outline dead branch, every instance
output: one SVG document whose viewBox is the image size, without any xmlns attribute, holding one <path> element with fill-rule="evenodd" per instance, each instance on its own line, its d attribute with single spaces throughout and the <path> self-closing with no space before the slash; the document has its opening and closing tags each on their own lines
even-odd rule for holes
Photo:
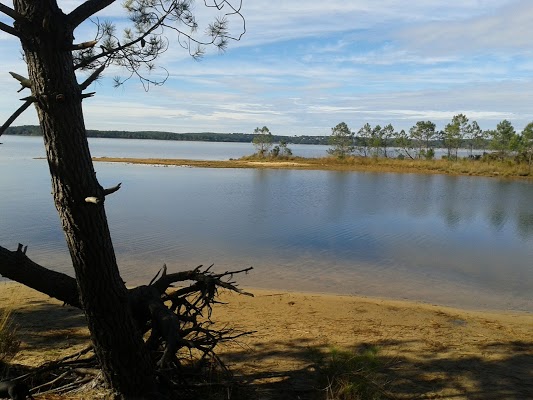
<svg viewBox="0 0 533 400">
<path fill-rule="evenodd" d="M 212 265 L 202 272 L 201 270 L 202 264 L 193 270 L 169 274 L 166 274 L 166 265 L 164 265 L 162 275 L 157 281 L 152 284 L 160 293 L 164 292 L 174 283 L 190 280 L 195 281 L 202 281 L 208 284 L 215 283 L 220 286 L 239 293 L 245 295 L 253 297 L 253 294 L 242 291 L 230 282 L 223 281 L 222 279 L 226 277 L 231 277 L 235 274 L 242 273 L 246 273 L 253 269 L 253 267 L 249 267 L 238 271 L 227 271 L 223 273 L 217 274 L 210 273 L 209 270 L 213 265 Z"/>
<path fill-rule="evenodd" d="M 71 45 L 71 49 L 72 51 L 81 50 L 94 47 L 98 42 L 97 40 L 92 40 L 94 41 L 89 41 Z"/>
<path fill-rule="evenodd" d="M 90 203 L 98 205 L 101 201 L 100 199 L 94 196 L 90 196 L 85 198 L 85 202 Z"/>
<path fill-rule="evenodd" d="M 34 98 L 30 96 L 30 98 L 22 99 L 26 101 L 23 105 L 18 108 L 0 128 L 0 136 L 4 133 L 11 124 L 26 110 L 35 100 Z"/>
<path fill-rule="evenodd" d="M 13 72 L 9 72 L 13 78 L 17 80 L 21 83 L 22 87 L 19 91 L 23 89 L 24 88 L 31 88 L 31 82 L 29 79 L 22 76 L 18 74 Z"/>
<path fill-rule="evenodd" d="M 94 96 L 96 92 L 89 92 L 91 93 L 86 93 L 81 95 L 82 100 L 83 99 L 87 98 L 92 97 Z"/>
<path fill-rule="evenodd" d="M 70 276 L 45 268 L 34 262 L 24 254 L 20 245 L 19 250 L 15 251 L 8 250 L 0 246 L 0 275 L 23 284 L 38 291 L 75 307 L 81 308 L 78 293 L 76 280 Z"/>
<path fill-rule="evenodd" d="M 13 19 L 17 21 L 23 20 L 24 18 L 23 16 L 13 9 L 9 7 L 4 4 L 0 3 L 0 11 Z"/>
<path fill-rule="evenodd" d="M 98 78 L 105 69 L 105 64 L 104 64 L 98 68 L 80 85 L 80 89 L 81 91 L 85 90 L 88 86 Z"/>
<path fill-rule="evenodd" d="M 110 188 L 103 189 L 103 197 L 100 198 L 95 196 L 90 196 L 85 198 L 84 200 L 86 203 L 90 203 L 98 205 L 98 204 L 102 203 L 105 197 L 106 196 L 115 192 L 119 190 L 121 186 L 121 182 L 115 186 Z"/>
<path fill-rule="evenodd" d="M 19 32 L 9 25 L 6 24 L 2 22 L 0 22 L 0 30 L 12 35 L 20 38 L 20 36 Z"/>
<path fill-rule="evenodd" d="M 121 183 L 122 185 L 121 181 L 120 183 L 113 187 L 104 189 L 104 196 L 106 196 L 113 193 L 117 191 L 121 188 Z"/>
</svg>

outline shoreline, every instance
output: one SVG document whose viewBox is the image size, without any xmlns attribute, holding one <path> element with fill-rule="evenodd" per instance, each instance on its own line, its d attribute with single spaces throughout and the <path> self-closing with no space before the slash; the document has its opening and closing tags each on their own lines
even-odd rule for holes
<svg viewBox="0 0 533 400">
<path fill-rule="evenodd" d="M 241 331 L 255 331 L 252 335 L 241 337 L 238 341 L 221 344 L 217 353 L 232 370 L 241 390 L 246 390 L 245 398 L 269 400 L 324 399 L 324 392 L 317 367 L 319 357 L 327 357 L 334 349 L 356 352 L 369 347 L 376 348 L 379 364 L 387 367 L 384 372 L 388 390 L 401 398 L 503 399 L 533 398 L 533 385 L 530 378 L 533 359 L 533 316 L 510 312 L 467 311 L 460 309 L 401 300 L 378 299 L 361 296 L 323 294 L 247 288 L 255 297 L 242 296 L 232 292 L 221 291 L 220 299 L 223 303 L 213 307 L 213 320 L 217 326 L 230 326 Z M 80 311 L 14 282 L 0 283 L 0 308 L 10 307 L 22 341 L 22 349 L 12 362 L 33 366 L 74 353 L 87 345 L 88 335 L 85 319 Z"/>
<path fill-rule="evenodd" d="M 404 308 L 423 308 L 429 310 L 439 309 L 446 310 L 450 312 L 457 312 L 471 314 L 476 314 L 490 316 L 507 316 L 511 317 L 524 316 L 529 316 L 533 318 L 533 311 L 529 310 L 495 308 L 476 306 L 456 305 L 452 305 L 420 299 L 389 297 L 382 295 L 368 295 L 357 293 L 352 294 L 323 291 L 302 290 L 298 289 L 276 289 L 265 287 L 245 286 L 244 290 L 253 294 L 258 293 L 259 296 L 264 295 L 272 296 L 277 294 L 282 295 L 309 296 L 315 296 L 332 299 L 333 298 L 340 298 L 353 299 L 354 301 L 365 302 L 376 304 L 389 304 Z"/>
<path fill-rule="evenodd" d="M 438 308 L 447 310 L 451 312 L 459 312 L 492 316 L 518 316 L 532 317 L 533 323 L 533 311 L 528 309 L 504 308 L 497 308 L 488 306 L 444 303 L 443 301 L 420 298 L 413 298 L 393 296 L 389 296 L 381 294 L 372 294 L 339 292 L 324 290 L 319 290 L 295 288 L 285 288 L 247 284 L 236 283 L 239 288 L 258 296 L 272 296 L 276 295 L 291 296 L 303 296 L 320 297 L 330 299 L 337 298 L 379 304 L 395 304 L 399 307 L 406 308 L 424 308 L 429 310 Z M 12 285 L 15 288 L 20 287 L 25 290 L 32 291 L 39 295 L 41 293 L 18 282 L 5 278 L 0 275 L 0 292 L 2 287 L 5 286 L 9 289 Z M 141 281 L 131 281 L 126 283 L 126 287 L 131 288 L 148 284 L 147 282 Z M 0 309 L 2 307 L 1 303 L 3 298 L 0 293 Z"/>
<path fill-rule="evenodd" d="M 293 157 L 286 159 L 262 159 L 251 157 L 246 157 L 238 159 L 220 160 L 203 160 L 181 159 L 95 157 L 94 157 L 92 161 L 101 162 L 135 164 L 163 166 L 171 166 L 205 168 L 291 169 L 302 170 L 349 171 L 387 173 L 401 173 L 438 174 L 456 176 L 474 176 L 505 179 L 515 179 L 528 181 L 533 181 L 533 174 L 529 171 L 527 166 L 517 165 L 510 166 L 504 163 L 463 160 L 451 162 L 444 160 L 414 160 L 382 159 L 359 157 L 352 157 L 342 160 L 329 157 L 323 158 L 311 158 Z"/>
</svg>

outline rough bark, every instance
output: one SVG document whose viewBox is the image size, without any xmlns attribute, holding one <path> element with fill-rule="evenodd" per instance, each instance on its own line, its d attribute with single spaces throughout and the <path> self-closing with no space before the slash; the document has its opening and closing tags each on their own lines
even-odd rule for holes
<svg viewBox="0 0 533 400">
<path fill-rule="evenodd" d="M 28 0 L 14 0 L 15 10 L 25 18 L 15 22 L 15 29 L 21 33 L 21 41 L 26 59 L 30 81 L 42 132 L 51 176 L 54 200 L 60 217 L 75 271 L 81 304 L 86 316 L 95 350 L 107 382 L 118 392 L 125 395 L 140 395 L 151 391 L 154 386 L 154 369 L 128 306 L 127 292 L 118 270 L 103 203 L 93 204 L 83 201 L 88 195 L 104 199 L 104 190 L 97 181 L 89 150 L 81 105 L 82 95 L 74 73 L 71 49 L 73 42 L 73 34 L 70 21 L 53 0 L 32 1 Z"/>
</svg>

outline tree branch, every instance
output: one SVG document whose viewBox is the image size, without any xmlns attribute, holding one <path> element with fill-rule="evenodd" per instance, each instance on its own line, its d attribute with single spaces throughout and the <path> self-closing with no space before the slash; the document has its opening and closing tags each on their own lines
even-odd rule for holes
<svg viewBox="0 0 533 400">
<path fill-rule="evenodd" d="M 246 273 L 253 269 L 253 267 L 249 267 L 238 271 L 227 271 L 223 273 L 215 274 L 208 271 L 212 266 L 203 271 L 200 269 L 204 266 L 201 265 L 193 270 L 167 274 L 165 265 L 162 271 L 162 276 L 157 279 L 157 281 L 151 283 L 150 285 L 156 288 L 162 295 L 173 283 L 177 282 L 190 280 L 205 283 L 203 284 L 219 286 L 236 292 L 240 294 L 253 297 L 253 294 L 243 291 L 234 285 L 233 282 L 227 282 L 222 280 L 222 278 L 229 277 L 231 278 L 234 274 L 242 273 Z"/>
<path fill-rule="evenodd" d="M 20 38 L 21 36 L 18 31 L 17 31 L 12 27 L 4 23 L 0 22 L 0 30 L 12 35 Z"/>
<path fill-rule="evenodd" d="M 0 136 L 4 133 L 11 124 L 36 100 L 34 98 L 30 96 L 29 98 L 25 99 L 26 100 L 24 104 L 18 108 L 4 124 L 0 128 Z"/>
<path fill-rule="evenodd" d="M 116 0 L 87 0 L 82 4 L 75 9 L 67 16 L 68 20 L 71 25 L 72 29 L 75 29 L 80 24 L 91 16 L 112 4 Z"/>
<path fill-rule="evenodd" d="M 18 91 L 22 90 L 24 88 L 31 88 L 31 81 L 27 78 L 25 78 L 25 77 L 13 72 L 9 72 L 13 78 L 19 81 L 23 88 Z"/>
<path fill-rule="evenodd" d="M 96 80 L 105 69 L 105 64 L 103 64 L 103 65 L 96 69 L 80 86 L 81 91 L 85 90 L 90 84 Z"/>
<path fill-rule="evenodd" d="M 108 188 L 104 189 L 104 196 L 106 196 L 113 193 L 117 191 L 121 188 L 121 184 L 123 183 L 120 183 L 115 186 L 110 188 Z"/>
<path fill-rule="evenodd" d="M 83 99 L 87 98 L 92 97 L 94 96 L 96 92 L 92 92 L 88 93 L 82 94 L 81 98 L 82 96 L 82 100 Z"/>
<path fill-rule="evenodd" d="M 22 249 L 20 244 L 17 251 L 10 251 L 0 245 L 0 274 L 5 277 L 23 284 L 38 291 L 78 308 L 82 308 L 79 300 L 76 280 L 70 276 L 50 270 L 39 265 L 28 258 Z"/>
<path fill-rule="evenodd" d="M 13 9 L 1 3 L 0 4 L 0 12 L 1 12 L 7 15 L 13 19 L 18 21 L 24 19 L 24 17 Z"/>
<path fill-rule="evenodd" d="M 103 189 L 103 197 L 100 198 L 95 196 L 90 196 L 85 198 L 85 202 L 94 204 L 98 205 L 98 204 L 102 203 L 106 196 L 115 192 L 119 190 L 121 186 L 121 182 L 115 186 L 110 188 Z"/>
<path fill-rule="evenodd" d="M 92 40 L 94 41 L 89 41 L 77 44 L 73 44 L 71 48 L 72 51 L 81 50 L 93 47 L 99 42 L 96 40 Z"/>
<path fill-rule="evenodd" d="M 111 49 L 106 49 L 101 53 L 87 59 L 74 66 L 75 70 L 82 68 L 103 57 L 106 57 L 125 49 L 143 41 L 155 30 L 161 26 L 168 15 L 164 15 L 155 22 L 152 27 L 145 32 L 140 36 L 133 40 L 129 42 Z"/>
</svg>

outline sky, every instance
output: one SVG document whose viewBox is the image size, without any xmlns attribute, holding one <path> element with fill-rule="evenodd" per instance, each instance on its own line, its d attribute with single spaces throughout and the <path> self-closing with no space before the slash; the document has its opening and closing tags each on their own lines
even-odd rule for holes
<svg viewBox="0 0 533 400">
<path fill-rule="evenodd" d="M 396 130 L 407 130 L 421 120 L 432 120 L 440 130 L 457 114 L 463 113 L 483 129 L 494 129 L 501 120 L 510 120 L 519 133 L 533 118 L 533 23 L 533 0 L 523 0 L 243 0 L 241 12 L 245 20 L 245 33 L 239 41 L 231 41 L 225 53 L 211 48 L 200 62 L 193 60 L 171 35 L 169 50 L 155 63 L 167 69 L 169 75 L 165 84 L 145 91 L 139 81 L 131 80 L 118 89 L 113 88 L 111 78 L 124 73 L 117 69 L 104 73 L 104 78 L 88 87 L 97 94 L 83 103 L 87 129 L 104 130 L 155 130 L 175 132 L 252 132 L 257 127 L 267 126 L 274 135 L 329 135 L 335 125 L 343 121 L 356 132 L 366 123 L 383 126 L 391 123 Z M 28 95 L 27 91 L 16 93 L 20 86 L 7 72 L 12 71 L 27 76 L 18 40 L 0 31 L 0 86 L 0 119 L 5 120 L 21 105 L 18 99 Z M 119 27 L 126 26 L 125 14 L 119 1 L 100 13 L 98 18 L 116 22 Z M 218 14 L 199 1 L 194 6 L 202 27 Z M 93 24 L 85 23 L 75 33 L 77 42 L 92 40 L 95 34 Z M 37 124 L 36 111 L 30 107 L 13 125 Z M 237 35 L 244 29 L 242 20 L 233 16 L 229 19 L 231 32 Z M 69 12 L 82 1 L 57 1 L 64 12 Z M 1 15 L 0 21 L 11 24 L 9 17 Z M 162 69 L 151 77 L 161 77 Z M 233 5 L 238 6 L 240 1 L 232 0 Z"/>
</svg>

